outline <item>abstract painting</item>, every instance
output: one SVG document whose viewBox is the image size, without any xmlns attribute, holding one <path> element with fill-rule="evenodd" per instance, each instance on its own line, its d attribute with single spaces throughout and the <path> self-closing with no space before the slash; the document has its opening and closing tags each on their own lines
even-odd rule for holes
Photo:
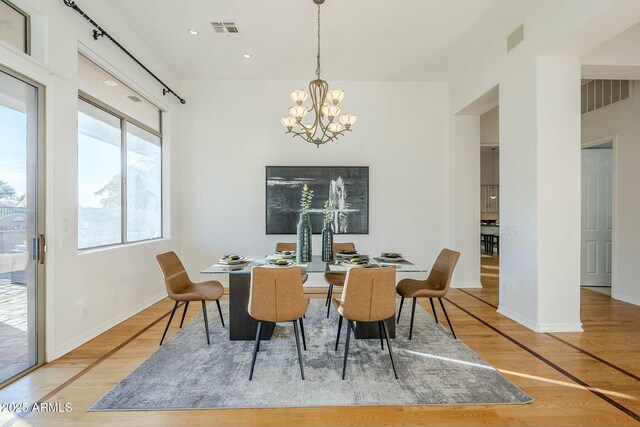
<svg viewBox="0 0 640 427">
<path fill-rule="evenodd" d="M 328 199 L 332 217 L 334 234 L 368 234 L 369 167 L 339 167 L 317 166 L 301 167 L 281 166 L 266 166 L 266 234 L 296 234 L 296 228 L 299 218 L 302 187 L 307 184 L 314 194 L 310 212 L 313 234 L 320 234 L 323 227 L 323 216 L 324 204 Z"/>
</svg>

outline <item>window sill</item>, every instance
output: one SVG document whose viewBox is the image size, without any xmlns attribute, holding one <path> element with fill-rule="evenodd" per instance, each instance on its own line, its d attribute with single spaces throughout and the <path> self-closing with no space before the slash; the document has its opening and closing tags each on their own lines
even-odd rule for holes
<svg viewBox="0 0 640 427">
<path fill-rule="evenodd" d="M 94 253 L 118 249 L 157 243 L 170 240 L 169 238 L 164 237 L 156 238 L 125 243 L 120 243 L 101 246 L 83 249 L 78 249 L 78 254 L 81 255 Z"/>
</svg>

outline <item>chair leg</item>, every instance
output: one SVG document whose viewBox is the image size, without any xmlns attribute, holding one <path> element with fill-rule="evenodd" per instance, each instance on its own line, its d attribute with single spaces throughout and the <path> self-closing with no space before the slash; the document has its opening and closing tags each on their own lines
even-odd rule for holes
<svg viewBox="0 0 640 427">
<path fill-rule="evenodd" d="M 165 337 L 172 320 L 175 313 L 178 307 L 179 303 L 178 301 L 175 301 L 174 307 L 173 308 L 168 322 L 164 332 L 163 334 L 159 345 L 161 346 Z"/>
<path fill-rule="evenodd" d="M 294 328 L 294 333 L 296 342 L 298 357 L 300 368 L 301 376 L 303 381 L 305 379 L 304 375 L 303 362 L 299 339 L 298 334 L 298 322 L 294 320 L 293 322 Z"/>
<path fill-rule="evenodd" d="M 301 318 L 299 319 L 301 334 L 303 343 L 303 347 L 305 351 L 307 350 L 306 343 L 306 341 L 304 329 L 303 318 Z"/>
<path fill-rule="evenodd" d="M 343 366 L 342 380 L 345 380 L 346 371 L 348 355 L 350 339 L 351 332 L 352 326 L 352 322 L 349 320 L 347 320 L 347 335 L 345 349 L 345 353 L 344 357 Z"/>
<path fill-rule="evenodd" d="M 381 349 L 384 350 L 384 343 L 383 339 L 382 324 L 381 326 L 382 321 L 378 321 L 379 337 L 380 337 Z"/>
<path fill-rule="evenodd" d="M 333 288 L 333 285 L 330 284 L 329 287 L 328 295 L 327 314 L 327 318 L 329 318 L 330 311 L 331 305 L 331 300 Z"/>
<path fill-rule="evenodd" d="M 338 349 L 338 346 L 341 330 L 343 320 L 343 316 L 340 315 L 339 320 L 338 327 L 338 331 L 336 340 L 335 351 L 339 350 Z"/>
<path fill-rule="evenodd" d="M 385 336 L 387 343 L 389 353 L 393 369 L 395 378 L 398 379 L 398 377 L 396 369 L 392 350 L 390 342 L 387 328 L 386 323 L 383 321 L 381 322 L 383 327 Z"/>
<path fill-rule="evenodd" d="M 251 366 L 250 370 L 250 374 L 249 381 L 251 381 L 253 376 L 254 368 L 259 345 L 260 338 L 262 326 L 262 322 L 260 320 L 258 323 L 253 353 Z"/>
<path fill-rule="evenodd" d="M 438 297 L 441 307 L 444 313 L 450 329 L 454 339 L 457 339 L 454 330 L 450 321 L 447 313 L 443 303 L 441 297 Z"/>
<path fill-rule="evenodd" d="M 404 297 L 401 297 L 401 301 L 399 307 L 397 319 L 397 323 L 399 323 L 401 313 L 404 301 Z"/>
<path fill-rule="evenodd" d="M 188 308 L 189 302 L 190 301 L 186 301 L 183 313 L 180 324 L 179 328 L 181 329 L 182 328 L 186 313 Z"/>
<path fill-rule="evenodd" d="M 429 300 L 432 308 L 432 310 L 434 317 L 436 323 L 440 323 L 438 321 L 436 310 L 432 299 L 430 296 Z"/>
<path fill-rule="evenodd" d="M 216 300 L 216 302 L 219 313 L 222 326 L 225 327 L 224 319 L 223 316 L 219 300 Z"/>
<path fill-rule="evenodd" d="M 332 286 L 333 285 L 329 284 L 329 288 L 328 288 L 326 300 L 325 302 L 325 306 L 327 306 L 330 302 L 330 296 L 332 288 Z"/>
<path fill-rule="evenodd" d="M 202 305 L 202 309 L 204 320 L 205 325 L 205 329 L 207 340 L 208 345 L 210 345 L 210 341 L 208 325 L 207 313 L 206 308 L 206 304 L 204 300 L 201 301 Z"/>
<path fill-rule="evenodd" d="M 413 339 L 412 338 L 412 332 L 413 328 L 415 311 L 417 298 L 413 298 L 412 307 L 411 319 L 410 323 L 410 327 L 409 340 Z"/>
</svg>

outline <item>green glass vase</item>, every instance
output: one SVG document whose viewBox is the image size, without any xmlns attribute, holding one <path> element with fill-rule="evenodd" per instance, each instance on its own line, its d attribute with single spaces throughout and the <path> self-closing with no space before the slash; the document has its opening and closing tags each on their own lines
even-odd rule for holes
<svg viewBox="0 0 640 427">
<path fill-rule="evenodd" d="M 308 213 L 300 213 L 300 219 L 297 226 L 297 242 L 296 261 L 299 263 L 304 263 L 311 262 L 312 258 L 312 229 L 310 219 Z"/>
<path fill-rule="evenodd" d="M 334 260 L 333 245 L 333 233 L 332 224 L 329 220 L 324 222 L 324 227 L 322 231 L 322 262 L 331 262 Z"/>
</svg>

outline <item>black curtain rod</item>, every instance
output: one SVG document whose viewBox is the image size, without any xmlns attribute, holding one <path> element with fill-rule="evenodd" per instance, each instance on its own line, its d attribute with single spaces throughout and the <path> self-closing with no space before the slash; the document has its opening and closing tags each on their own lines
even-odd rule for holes
<svg viewBox="0 0 640 427">
<path fill-rule="evenodd" d="M 163 95 L 170 93 L 177 97 L 182 104 L 186 104 L 186 100 L 182 98 L 151 71 L 134 56 L 124 47 L 105 30 L 99 25 L 80 8 L 77 5 L 75 1 L 67 0 L 63 0 L 65 5 L 73 9 L 88 21 L 94 27 L 93 34 L 94 40 L 98 40 L 98 37 L 106 37 L 149 74 L 163 86 Z"/>
</svg>

